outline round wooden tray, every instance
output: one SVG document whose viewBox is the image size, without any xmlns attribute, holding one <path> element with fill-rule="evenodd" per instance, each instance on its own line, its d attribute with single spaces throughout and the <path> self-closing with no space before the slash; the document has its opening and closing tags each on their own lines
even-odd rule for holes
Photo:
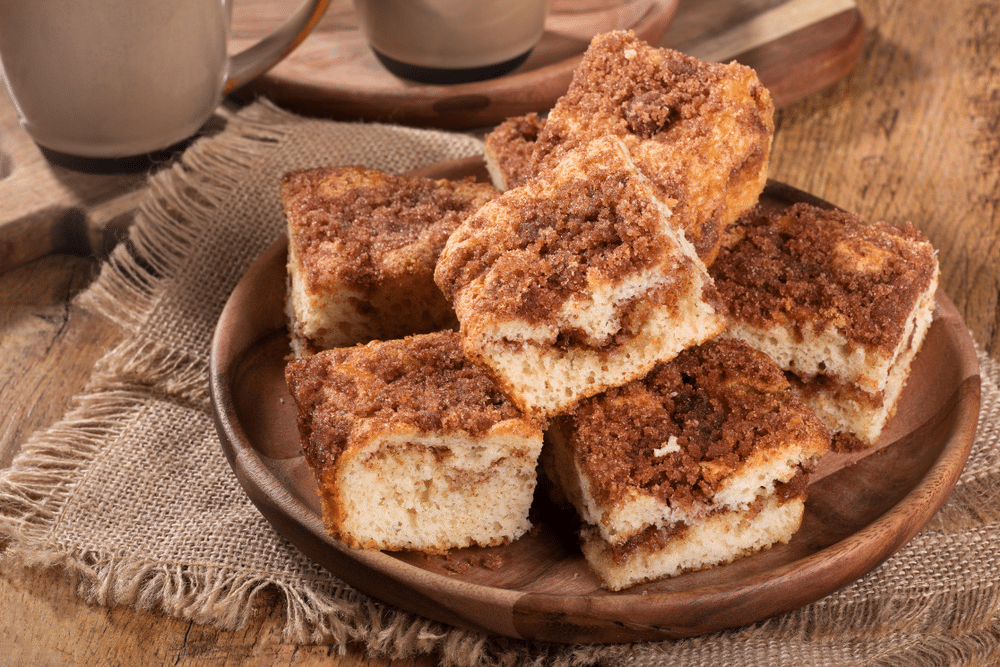
<svg viewBox="0 0 1000 667">
<path fill-rule="evenodd" d="M 953 304 L 939 291 L 932 326 L 915 362 L 898 410 L 875 450 L 865 455 L 832 455 L 822 460 L 810 488 L 803 525 L 789 543 L 722 567 L 637 586 L 614 594 L 602 589 L 578 550 L 572 519 L 539 497 L 531 510 L 536 529 L 508 546 L 462 549 L 444 556 L 353 550 L 324 533 L 315 483 L 300 452 L 294 403 L 285 386 L 283 372 L 289 350 L 283 312 L 287 240 L 282 236 L 254 264 L 234 290 L 221 315 L 213 342 L 210 377 L 215 420 L 225 454 L 245 491 L 275 529 L 317 563 L 361 591 L 399 607 L 450 624 L 520 638 L 562 642 L 627 642 L 691 636 L 750 623 L 806 605 L 863 576 L 907 543 L 943 504 L 964 466 L 974 438 L 980 402 L 979 368 L 973 342 Z M 442 177 L 485 173 L 480 159 L 439 164 L 420 173 Z M 817 199 L 797 190 L 772 182 L 761 200 L 775 206 Z M 494 571 L 481 565 L 486 554 L 498 556 L 503 565 Z"/>
<path fill-rule="evenodd" d="M 454 85 L 430 85 L 399 79 L 384 69 L 373 54 L 359 28 L 350 3 L 334 2 L 311 36 L 286 59 L 250 86 L 282 106 L 304 114 L 348 120 L 363 119 L 451 129 L 465 129 L 495 125 L 510 116 L 549 109 L 567 89 L 574 71 L 593 36 L 613 29 L 632 29 L 641 38 L 654 44 L 664 35 L 677 10 L 679 0 L 554 0 L 542 39 L 522 66 L 509 75 L 479 82 Z M 234 49 L 242 47 L 262 31 L 252 19 L 261 21 L 275 14 L 289 13 L 300 0 L 248 0 L 251 6 L 238 5 L 239 12 L 234 24 Z"/>
</svg>

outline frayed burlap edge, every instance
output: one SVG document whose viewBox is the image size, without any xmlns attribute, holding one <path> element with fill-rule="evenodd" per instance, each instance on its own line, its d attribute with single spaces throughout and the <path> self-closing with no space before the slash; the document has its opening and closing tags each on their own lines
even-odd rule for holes
<svg viewBox="0 0 1000 667">
<path fill-rule="evenodd" d="M 52 543 L 48 537 L 92 461 L 106 453 L 139 415 L 151 392 L 208 412 L 207 364 L 134 336 L 158 295 L 158 286 L 173 273 L 188 251 L 198 228 L 239 182 L 235 176 L 227 181 L 224 175 L 238 173 L 248 167 L 252 152 L 262 142 L 276 142 L 281 136 L 267 121 L 275 110 L 264 106 L 258 116 L 232 121 L 237 131 L 224 139 L 222 150 L 208 150 L 206 142 L 196 143 L 184 159 L 149 180 L 150 195 L 144 198 L 128 240 L 113 252 L 98 279 L 78 297 L 76 305 L 102 315 L 133 336 L 100 359 L 86 387 L 60 422 L 30 437 L 8 469 L 0 474 L 0 531 L 10 541 L 2 556 L 13 567 L 60 567 L 79 581 L 80 598 L 92 604 L 134 606 L 141 609 L 159 609 L 176 617 L 233 629 L 247 622 L 255 598 L 267 583 L 254 576 L 238 577 L 234 572 L 178 565 L 171 567 L 95 551 L 74 552 Z M 213 178 L 194 178 L 196 164 L 209 160 L 219 163 L 206 170 Z M 182 214 L 192 210 L 205 212 L 195 219 Z"/>
<path fill-rule="evenodd" d="M 81 306 L 104 315 L 121 326 L 135 331 L 153 308 L 161 292 L 156 288 L 176 272 L 186 259 L 200 230 L 211 223 L 212 218 L 240 184 L 242 175 L 254 165 L 268 145 L 276 145 L 286 133 L 282 121 L 293 117 L 274 106 L 262 103 L 253 106 L 229 121 L 226 132 L 219 136 L 195 143 L 184 154 L 182 160 L 149 179 L 147 196 L 143 198 L 127 242 L 116 247 L 99 279 L 77 299 Z"/>
<path fill-rule="evenodd" d="M 321 583 L 307 577 L 281 577 L 229 567 L 141 561 L 117 554 L 67 549 L 51 541 L 51 531 L 91 463 L 106 452 L 139 416 L 150 397 L 174 401 L 208 414 L 210 410 L 207 361 L 164 347 L 141 330 L 163 293 L 162 287 L 183 266 L 199 233 L 241 184 L 241 176 L 285 136 L 286 123 L 303 120 L 262 100 L 229 119 L 224 134 L 194 143 L 179 161 L 151 177 L 127 241 L 114 250 L 97 280 L 77 298 L 75 305 L 106 317 L 126 333 L 126 341 L 107 353 L 97 364 L 89 382 L 62 420 L 27 440 L 10 468 L 0 472 L 0 537 L 8 541 L 0 556 L 9 568 L 60 568 L 77 581 L 77 593 L 85 602 L 106 606 L 130 606 L 228 630 L 242 628 L 255 612 L 255 603 L 265 590 L 277 591 L 285 609 L 284 638 L 303 643 L 332 643 L 342 654 L 350 644 L 363 645 L 372 654 L 395 660 L 436 653 L 444 665 L 588 665 L 608 653 L 599 647 L 534 644 L 457 629 L 394 609 L 334 580 Z"/>
</svg>

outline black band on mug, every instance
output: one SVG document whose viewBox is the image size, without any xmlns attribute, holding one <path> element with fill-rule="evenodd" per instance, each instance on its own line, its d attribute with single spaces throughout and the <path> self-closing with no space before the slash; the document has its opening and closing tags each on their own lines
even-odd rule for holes
<svg viewBox="0 0 1000 667">
<path fill-rule="evenodd" d="M 449 85 L 488 80 L 507 74 L 523 64 L 533 50 L 531 49 L 514 58 L 495 64 L 471 68 L 440 68 L 420 66 L 402 62 L 384 54 L 373 48 L 372 50 L 385 68 L 398 77 L 423 83 Z"/>
</svg>

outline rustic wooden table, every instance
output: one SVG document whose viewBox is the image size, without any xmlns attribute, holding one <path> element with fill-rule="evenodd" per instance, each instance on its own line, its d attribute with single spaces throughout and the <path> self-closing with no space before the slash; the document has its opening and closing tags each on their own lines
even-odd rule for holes
<svg viewBox="0 0 1000 667">
<path fill-rule="evenodd" d="M 857 68 L 846 79 L 779 110 L 770 171 L 772 177 L 813 193 L 872 220 L 913 221 L 937 246 L 942 268 L 941 285 L 965 319 L 975 338 L 995 358 L 1000 357 L 1000 117 L 1000 1 L 856 0 L 868 28 Z M 93 363 L 121 334 L 107 323 L 73 306 L 71 298 L 90 282 L 106 248 L 124 235 L 136 199 L 141 196 L 145 173 L 106 175 L 80 173 L 48 164 L 17 127 L 11 103 L 3 96 L 0 104 L 0 329 L 0 468 L 6 467 L 28 434 L 58 419 L 88 376 Z M 305 646 L 287 643 L 279 636 L 284 614 L 276 597 L 263 597 L 251 624 L 239 631 L 225 632 L 145 611 L 91 607 L 75 598 L 73 584 L 56 570 L 14 571 L 0 561 L 0 663 L 23 665 L 393 665 L 434 664 L 431 658 L 401 661 L 367 658 L 360 646 L 341 657 L 324 646 Z M 696 5 L 682 2 L 680 20 Z M 761 7 L 747 0 L 733 5 Z"/>
</svg>

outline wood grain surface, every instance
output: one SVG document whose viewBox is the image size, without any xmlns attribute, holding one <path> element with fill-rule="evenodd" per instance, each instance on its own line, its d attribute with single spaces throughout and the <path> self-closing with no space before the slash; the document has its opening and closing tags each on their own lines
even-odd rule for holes
<svg viewBox="0 0 1000 667">
<path fill-rule="evenodd" d="M 778 112 L 770 175 L 872 219 L 909 220 L 928 234 L 938 250 L 942 268 L 941 284 L 981 345 L 995 358 L 1000 358 L 1000 100 L 1000 1 L 856 0 L 867 29 L 858 67 L 841 81 Z M 275 598 L 264 599 L 250 625 L 236 632 L 222 632 L 151 612 L 87 607 L 74 597 L 73 586 L 59 571 L 15 572 L 0 566 L 0 665 L 199 665 L 379 665 L 395 667 L 436 664 L 433 658 L 391 660 L 367 656 L 363 647 L 353 647 L 344 657 L 324 646 L 298 646 L 280 638 L 283 611 Z M 1 244 L 4 272 L 0 277 L 0 317 L 3 323 L 0 362 L 0 465 L 6 465 L 29 432 L 56 419 L 82 384 L 94 360 L 119 335 L 113 328 L 78 311 L 69 298 L 87 283 L 94 265 L 91 258 L 60 254 L 14 262 Z M 130 208 L 116 201 L 141 186 L 142 175 L 106 177 L 72 172 L 46 164 L 29 140 L 17 134 L 10 104 L 4 99 L 0 108 L 0 204 L 2 220 L 24 221 L 27 236 L 42 238 L 53 228 L 59 243 L 43 243 L 45 252 L 64 247 L 95 249 L 104 243 L 66 244 L 66 229 L 91 229 L 92 210 L 104 207 L 111 221 Z M 33 164 L 41 172 L 11 188 L 13 174 Z M 712 3 L 682 2 L 678 17 Z M 732 2 L 734 10 L 753 2 Z"/>
</svg>

